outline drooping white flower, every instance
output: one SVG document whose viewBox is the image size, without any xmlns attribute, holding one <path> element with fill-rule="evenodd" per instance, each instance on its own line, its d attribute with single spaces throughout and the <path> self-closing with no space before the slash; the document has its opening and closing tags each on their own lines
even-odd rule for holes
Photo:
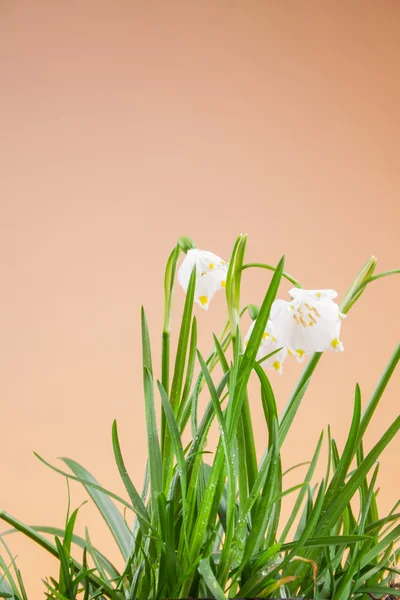
<svg viewBox="0 0 400 600">
<path fill-rule="evenodd" d="M 264 360 L 261 364 L 266 368 L 272 369 L 282 375 L 283 363 L 288 353 L 287 349 L 282 347 L 273 333 L 273 328 L 271 320 L 269 320 L 263 334 L 259 349 L 256 356 L 256 360 L 258 361 L 276 350 L 281 349 L 270 357 Z M 250 337 L 255 325 L 256 321 L 253 321 L 244 339 L 244 345 L 247 346 Z"/>
<path fill-rule="evenodd" d="M 215 293 L 225 287 L 228 268 L 227 262 L 211 252 L 198 249 L 189 249 L 178 272 L 178 281 L 185 291 L 187 290 L 191 274 L 194 267 L 196 267 L 196 276 L 195 301 L 203 308 L 207 311 L 210 302 Z"/>
<path fill-rule="evenodd" d="M 345 315 L 340 312 L 339 307 L 333 300 L 338 294 L 333 290 L 306 290 L 294 288 L 288 292 L 293 299 L 289 302 L 279 299 L 274 302 L 271 309 L 271 318 L 274 334 L 280 344 L 296 355 L 299 362 L 303 360 L 305 355 L 328 350 L 339 352 L 343 351 L 343 345 L 339 338 L 341 326 L 341 322 Z"/>
</svg>

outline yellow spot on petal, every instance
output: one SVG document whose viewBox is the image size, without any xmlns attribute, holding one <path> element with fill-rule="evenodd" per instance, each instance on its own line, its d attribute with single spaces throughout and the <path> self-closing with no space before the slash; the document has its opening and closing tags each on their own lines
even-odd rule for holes
<svg viewBox="0 0 400 600">
<path fill-rule="evenodd" d="M 309 324 L 309 326 L 313 326 L 314 324 L 314 322 L 310 321 Z"/>
<path fill-rule="evenodd" d="M 305 353 L 306 352 L 302 349 L 296 349 L 296 352 L 299 357 L 303 357 Z"/>
<path fill-rule="evenodd" d="M 215 267 L 215 264 L 214 263 L 210 263 L 209 266 L 209 267 L 212 271 Z"/>
<path fill-rule="evenodd" d="M 199 296 L 199 300 L 200 302 L 203 306 L 207 304 L 209 300 L 207 296 Z"/>
<path fill-rule="evenodd" d="M 226 261 L 222 259 L 221 260 L 221 264 L 224 265 L 226 264 Z"/>
<path fill-rule="evenodd" d="M 226 281 L 224 280 L 222 282 L 221 280 L 221 285 L 224 289 L 226 286 Z"/>
<path fill-rule="evenodd" d="M 322 292 L 317 292 L 316 295 L 316 297 L 320 298 L 322 294 L 320 293 Z"/>
<path fill-rule="evenodd" d="M 201 274 L 201 276 L 205 276 L 206 274 L 206 273 L 204 270 Z"/>
<path fill-rule="evenodd" d="M 340 339 L 336 338 L 331 342 L 332 347 L 335 348 L 336 348 L 341 345 Z"/>
<path fill-rule="evenodd" d="M 279 361 L 275 361 L 273 364 L 273 368 L 277 371 L 279 371 L 281 368 L 281 363 Z"/>
<path fill-rule="evenodd" d="M 278 340 L 274 337 L 272 337 L 272 341 L 275 342 Z"/>
<path fill-rule="evenodd" d="M 287 351 L 289 355 L 293 355 L 293 353 L 288 347 Z"/>
<path fill-rule="evenodd" d="M 292 310 L 295 310 L 295 307 L 292 305 L 291 305 L 288 307 Z"/>
<path fill-rule="evenodd" d="M 264 332 L 263 334 L 263 338 L 266 339 L 271 335 L 267 332 Z"/>
</svg>

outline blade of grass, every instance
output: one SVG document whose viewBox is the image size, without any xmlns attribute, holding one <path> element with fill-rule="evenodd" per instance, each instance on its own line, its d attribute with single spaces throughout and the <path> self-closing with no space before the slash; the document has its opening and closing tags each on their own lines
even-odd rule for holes
<svg viewBox="0 0 400 600">
<path fill-rule="evenodd" d="M 201 560 L 199 564 L 198 569 L 211 593 L 216 600 L 227 600 L 223 590 L 220 585 L 211 568 L 210 561 L 209 557 Z"/>
<path fill-rule="evenodd" d="M 116 568 L 114 566 L 100 551 L 93 547 L 93 549 L 97 559 L 102 566 L 102 569 L 107 572 L 111 579 L 117 579 L 120 575 Z M 35 532 L 40 533 L 47 534 L 61 538 L 65 536 L 65 529 L 48 526 L 42 526 L 30 526 L 30 529 Z M 86 540 L 74 533 L 72 536 L 72 543 L 83 549 L 86 547 Z M 4 531 L 1 533 L 1 537 L 3 537 L 18 532 L 19 530 L 15 528 Z"/>
<path fill-rule="evenodd" d="M 369 453 L 337 496 L 326 513 L 319 526 L 321 534 L 327 533 L 332 529 L 353 496 L 359 488 L 361 484 L 379 456 L 397 433 L 400 428 L 400 417 L 398 417 Z"/>
<path fill-rule="evenodd" d="M 151 520 L 146 508 L 127 471 L 122 454 L 119 441 L 117 423 L 115 419 L 112 428 L 112 440 L 115 460 L 123 483 L 136 513 L 139 517 L 139 522 L 144 535 L 147 535 Z"/>
<path fill-rule="evenodd" d="M 56 558 L 59 558 L 58 554 L 57 547 L 35 531 L 10 515 L 4 511 L 0 509 L 0 519 L 4 521 L 39 545 Z M 113 590 L 109 584 L 92 574 L 90 577 L 92 584 L 96 587 L 104 587 L 104 593 L 110 598 L 112 598 Z M 71 559 L 71 564 L 78 573 L 82 566 L 82 565 L 74 559 Z"/>
<path fill-rule="evenodd" d="M 110 530 L 124 558 L 127 559 L 130 551 L 131 534 L 121 514 L 112 502 L 110 497 L 120 500 L 114 496 L 102 490 L 97 481 L 93 478 L 91 474 L 74 460 L 63 457 L 61 459 L 71 470 L 83 485 L 95 504 Z M 40 460 L 55 470 L 57 469 L 41 459 Z M 130 508 L 132 507 L 128 503 L 122 502 Z"/>
<path fill-rule="evenodd" d="M 224 449 L 228 478 L 227 512 L 227 520 L 224 545 L 222 551 L 218 574 L 219 580 L 225 583 L 228 576 L 231 557 L 231 548 L 234 522 L 233 518 L 236 504 L 236 482 L 235 478 L 231 447 L 231 440 L 228 435 L 224 417 L 220 405 L 218 395 L 205 362 L 198 351 L 198 359 L 210 393 L 215 413 L 216 413 L 220 430 L 222 445 Z"/>
<path fill-rule="evenodd" d="M 307 485 L 300 490 L 294 506 L 292 511 L 288 519 L 280 537 L 279 541 L 281 544 L 284 543 L 291 528 L 294 522 L 303 503 L 305 497 L 307 493 Z M 322 432 L 319 439 L 318 443 L 308 470 L 305 477 L 304 482 L 306 484 L 310 484 L 315 471 L 316 466 L 318 461 L 322 445 L 323 439 L 323 432 Z"/>
<path fill-rule="evenodd" d="M 162 462 L 158 436 L 154 399 L 153 379 L 151 374 L 147 367 L 144 367 L 144 385 L 145 407 L 146 423 L 148 447 L 148 455 L 150 479 L 151 500 L 154 517 L 158 514 L 157 501 L 157 496 L 163 491 L 162 480 Z"/>
<path fill-rule="evenodd" d="M 194 267 L 191 274 L 186 294 L 185 302 L 178 341 L 173 377 L 169 399 L 174 415 L 177 417 L 180 411 L 180 404 L 182 389 L 186 360 L 187 351 L 191 326 L 196 282 L 196 268 Z M 168 429 L 166 427 L 162 452 L 162 474 L 163 490 L 167 493 L 172 476 L 172 471 L 173 451 L 171 445 L 171 437 Z"/>
</svg>

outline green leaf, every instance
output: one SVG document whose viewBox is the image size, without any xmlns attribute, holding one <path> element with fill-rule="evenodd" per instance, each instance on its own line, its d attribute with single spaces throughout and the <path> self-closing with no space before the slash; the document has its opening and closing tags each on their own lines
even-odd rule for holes
<svg viewBox="0 0 400 600">
<path fill-rule="evenodd" d="M 162 339 L 162 353 L 161 357 L 162 369 L 162 382 L 165 389 L 169 392 L 170 360 L 170 337 L 172 314 L 172 306 L 176 272 L 178 260 L 181 252 L 181 248 L 178 242 L 168 259 L 165 271 L 164 282 L 164 317 Z M 162 412 L 161 435 L 161 447 L 164 447 L 165 431 L 165 417 Z"/>
<path fill-rule="evenodd" d="M 18 580 L 19 586 L 21 592 L 22 600 L 28 600 L 27 594 L 22 577 L 20 572 L 17 568 L 16 571 L 16 575 Z"/>
<path fill-rule="evenodd" d="M 371 534 L 380 529 L 388 523 L 394 521 L 399 520 L 400 518 L 400 513 L 396 513 L 398 514 L 391 514 L 386 517 L 370 523 L 366 526 L 365 531 L 367 533 L 371 533 Z"/>
<path fill-rule="evenodd" d="M 151 375 L 153 375 L 152 363 L 151 350 L 150 339 L 147 321 L 143 305 L 141 308 L 141 320 L 142 342 L 142 358 L 143 368 L 147 368 Z"/>
<path fill-rule="evenodd" d="M 66 557 L 69 559 L 71 551 L 72 538 L 76 521 L 77 516 L 79 511 L 78 507 L 72 514 L 68 521 L 66 525 L 64 538 L 63 543 L 63 547 Z"/>
<path fill-rule="evenodd" d="M 188 346 L 190 333 L 196 282 L 196 268 L 194 267 L 191 274 L 187 290 L 184 308 L 179 336 L 175 362 L 174 373 L 171 387 L 170 400 L 171 406 L 175 415 L 178 413 L 183 381 Z"/>
<path fill-rule="evenodd" d="M 197 322 L 196 317 L 193 317 L 192 324 L 189 348 L 186 376 L 177 420 L 181 422 L 182 417 L 189 398 L 193 380 L 194 370 L 196 358 L 197 344 Z M 168 395 L 167 389 L 165 390 L 167 394 Z"/>
<path fill-rule="evenodd" d="M 361 594 L 367 594 L 377 596 L 381 598 L 389 597 L 393 596 L 400 597 L 400 589 L 395 589 L 397 588 L 375 585 L 377 586 L 365 586 L 358 588 L 357 592 Z"/>
<path fill-rule="evenodd" d="M 110 494 L 106 494 L 101 488 L 98 483 L 87 470 L 72 459 L 63 457 L 61 459 L 72 471 L 83 485 L 95 504 L 110 530 L 121 552 L 125 559 L 129 557 L 131 541 L 131 534 L 121 514 L 110 499 Z"/>
<path fill-rule="evenodd" d="M 335 525 L 353 496 L 359 488 L 361 484 L 379 456 L 396 434 L 400 428 L 400 417 L 398 417 L 385 433 L 356 470 L 329 508 L 323 520 L 319 525 L 321 534 L 328 533 Z"/>
<path fill-rule="evenodd" d="M 69 571 L 68 558 L 62 545 L 58 537 L 55 537 L 56 546 L 58 551 L 58 556 L 60 563 L 59 586 L 59 590 L 61 594 L 66 594 L 71 597 L 72 589 L 72 584 L 71 575 Z"/>
<path fill-rule="evenodd" d="M 174 415 L 178 418 L 179 413 L 182 412 L 184 407 L 180 405 L 182 389 L 191 324 L 196 282 L 196 267 L 194 267 L 191 274 L 187 290 L 183 314 L 181 324 L 175 361 L 173 378 L 169 398 Z M 172 468 L 173 452 L 171 446 L 171 440 L 169 430 L 165 428 L 163 432 L 162 463 L 162 476 L 163 488 L 166 494 L 169 487 L 172 475 Z M 165 420 L 165 414 L 162 410 L 163 420 Z"/>
<path fill-rule="evenodd" d="M 187 488 L 186 463 L 182 443 L 179 431 L 171 405 L 168 396 L 161 383 L 158 380 L 157 383 L 162 403 L 163 408 L 165 412 L 168 425 L 171 436 L 174 452 L 177 460 L 177 464 L 182 486 L 182 500 L 184 504 L 186 498 Z"/>
<path fill-rule="evenodd" d="M 322 515 L 323 516 L 332 502 L 336 502 L 337 496 L 344 485 L 347 473 L 349 469 L 357 448 L 358 434 L 360 425 L 361 409 L 361 398 L 360 389 L 357 383 L 355 392 L 353 416 L 350 429 L 342 456 L 340 459 L 331 482 L 326 493 Z"/>
<path fill-rule="evenodd" d="M 276 268 L 269 287 L 261 306 L 259 314 L 249 339 L 247 347 L 244 353 L 243 360 L 241 366 L 241 376 L 243 379 L 243 384 L 246 384 L 255 360 L 269 316 L 272 304 L 275 299 L 282 276 L 284 264 L 284 257 L 282 257 Z"/>
<path fill-rule="evenodd" d="M 376 544 L 371 549 L 363 558 L 361 562 L 361 567 L 363 568 L 377 557 L 381 553 L 386 549 L 388 545 L 399 540 L 400 538 L 400 524 L 391 531 L 381 540 Z"/>
<path fill-rule="evenodd" d="M 228 476 L 227 520 L 225 539 L 221 556 L 219 571 L 219 580 L 225 582 L 228 575 L 231 556 L 231 548 L 234 522 L 233 518 L 236 504 L 235 500 L 236 496 L 236 483 L 232 458 L 231 443 L 226 426 L 224 417 L 221 409 L 217 392 L 215 388 L 206 364 L 199 351 L 198 357 L 205 380 L 209 389 L 215 413 L 216 413 L 220 430 L 221 440 L 225 455 L 226 465 Z"/>
<path fill-rule="evenodd" d="M 229 263 L 226 281 L 226 295 L 228 310 L 230 330 L 233 339 L 236 335 L 237 330 L 239 323 L 240 293 L 241 267 L 242 269 L 244 251 L 246 244 L 246 236 L 239 235 L 234 245 Z M 239 273 L 238 266 L 240 262 L 240 271 Z"/>
<path fill-rule="evenodd" d="M 363 437 L 370 421 L 393 373 L 400 359 L 400 344 L 399 344 L 393 354 L 370 399 L 362 417 L 358 435 L 359 442 Z"/>
<path fill-rule="evenodd" d="M 2 557 L 0 555 L 0 569 L 4 572 L 6 579 L 7 577 L 8 583 L 4 580 L 0 581 L 0 583 L 4 590 L 5 585 L 7 590 L 3 592 L 3 597 L 10 597 L 15 598 L 19 600 L 20 596 L 19 595 L 18 589 L 15 582 L 11 572 Z M 10 592 L 12 596 L 7 596 Z"/>
<path fill-rule="evenodd" d="M 131 501 L 134 509 L 139 518 L 139 521 L 144 534 L 147 534 L 151 520 L 146 508 L 129 475 L 126 468 L 121 451 L 118 434 L 117 423 L 115 419 L 112 428 L 112 438 L 114 454 L 119 473 Z"/>
<path fill-rule="evenodd" d="M 268 471 L 268 475 L 265 481 L 260 501 L 257 508 L 257 511 L 251 531 L 246 541 L 242 561 L 243 569 L 246 564 L 258 550 L 264 536 L 268 523 L 270 511 L 268 510 L 271 505 L 271 501 L 274 497 L 275 479 L 277 473 L 279 453 L 278 436 L 278 427 L 276 419 L 274 419 L 274 426 L 275 432 L 273 436 L 273 445 L 271 449 L 271 459 Z"/>
<path fill-rule="evenodd" d="M 211 567 L 209 557 L 208 557 L 200 561 L 198 569 L 204 580 L 213 597 L 217 600 L 227 600 L 223 590 L 220 586 L 217 579 L 214 574 Z"/>
<path fill-rule="evenodd" d="M 301 554 L 301 552 L 307 542 L 308 539 L 312 537 L 318 522 L 318 519 L 321 513 L 324 495 L 325 484 L 323 480 L 320 485 L 317 497 L 314 505 L 311 510 L 301 534 L 300 538 L 296 542 L 292 549 L 288 552 L 282 562 L 269 573 L 269 577 L 274 578 L 288 565 L 293 557 Z M 240 589 L 240 597 L 250 597 L 250 593 L 254 598 L 263 588 L 263 583 L 256 579 L 252 578 Z"/>
<path fill-rule="evenodd" d="M 372 537 L 365 535 L 339 535 L 337 536 L 330 536 L 310 538 L 305 541 L 303 546 L 306 548 L 311 547 L 322 547 L 343 545 L 346 546 L 359 543 L 365 541 L 370 541 Z M 282 551 L 286 551 L 295 547 L 297 542 L 290 542 L 282 545 Z"/>
<path fill-rule="evenodd" d="M 108 573 L 111 579 L 116 579 L 121 575 L 108 559 L 95 548 L 93 548 L 97 561 L 102 565 L 102 569 Z M 65 529 L 48 526 L 30 526 L 30 529 L 35 532 L 47 534 L 61 538 L 65 536 Z M 72 534 L 72 543 L 83 549 L 86 547 L 86 540 L 76 534 Z M 14 528 L 5 531 L 1 533 L 2 537 L 12 534 L 19 531 L 18 529 Z"/>
<path fill-rule="evenodd" d="M 62 475 L 67 478 L 76 481 L 80 483 L 86 487 L 100 492 L 103 494 L 112 498 L 134 512 L 134 507 L 125 500 L 119 496 L 108 490 L 99 485 L 93 477 L 89 474 L 90 479 L 85 479 L 81 477 L 75 476 L 52 465 L 35 452 L 33 453 L 42 463 L 55 472 Z M 85 469 L 76 463 L 71 459 L 61 458 L 71 469 L 71 466 L 66 461 L 70 462 L 76 465 L 84 472 L 88 473 Z M 112 507 L 114 505 L 111 503 Z"/>
<path fill-rule="evenodd" d="M 217 355 L 223 371 L 223 373 L 227 373 L 229 370 L 229 365 L 227 360 L 223 349 L 217 337 L 213 333 L 213 338 Z"/>
<path fill-rule="evenodd" d="M 280 537 L 280 543 L 284 542 L 297 516 L 305 497 L 307 493 L 307 485 L 302 487 L 299 493 L 295 503 L 292 511 L 287 521 Z M 323 432 L 322 432 L 319 439 L 314 455 L 307 472 L 304 481 L 305 484 L 310 484 L 313 477 L 320 453 L 321 448 L 323 439 Z"/>
<path fill-rule="evenodd" d="M 32 540 L 52 555 L 59 559 L 57 547 L 37 532 L 32 528 L 24 524 L 4 511 L 0 509 L 0 519 L 6 522 L 24 535 Z M 103 587 L 108 594 L 112 594 L 114 589 L 105 582 L 93 574 L 89 576 L 91 581 L 95 587 Z M 78 572 L 82 569 L 82 565 L 72 558 L 71 563 L 74 569 Z"/>
<path fill-rule="evenodd" d="M 162 404 L 168 425 L 172 443 L 172 446 L 176 457 L 181 486 L 182 500 L 182 509 L 183 513 L 182 517 L 183 523 L 183 537 L 187 554 L 189 557 L 189 550 L 187 528 L 187 478 L 186 463 L 181 439 L 178 427 L 167 394 L 159 380 L 157 383 L 162 402 Z"/>
<path fill-rule="evenodd" d="M 162 463 L 158 435 L 154 399 L 153 380 L 150 371 L 144 366 L 144 385 L 145 407 L 146 422 L 148 446 L 148 455 L 150 479 L 150 485 L 153 509 L 155 516 L 157 513 L 157 495 L 162 492 Z"/>
<path fill-rule="evenodd" d="M 322 356 L 322 353 L 314 353 L 310 358 L 297 384 L 285 409 L 280 422 L 280 429 L 287 432 L 296 414 L 302 398 L 307 388 L 313 373 L 318 363 Z"/>
</svg>

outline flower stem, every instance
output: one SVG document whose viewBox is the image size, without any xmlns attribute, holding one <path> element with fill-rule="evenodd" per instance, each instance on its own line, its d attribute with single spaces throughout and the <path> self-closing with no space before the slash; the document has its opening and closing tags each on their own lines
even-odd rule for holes
<svg viewBox="0 0 400 600">
<path fill-rule="evenodd" d="M 393 269 L 395 270 L 391 270 L 384 272 L 378 274 L 370 277 L 365 280 L 354 290 L 353 295 L 354 296 L 355 296 L 361 292 L 365 286 L 369 284 L 371 282 L 384 277 L 395 274 L 400 274 L 400 270 L 398 269 Z"/>
<path fill-rule="evenodd" d="M 177 264 L 181 252 L 181 248 L 179 242 L 172 251 L 168 259 L 165 272 L 164 283 L 164 318 L 162 338 L 162 355 L 161 359 L 162 367 L 162 385 L 168 396 L 169 394 L 170 351 L 170 335 L 172 316 L 172 304 Z M 163 453 L 166 431 L 166 419 L 164 410 L 162 408 L 161 415 L 161 450 Z"/>
<path fill-rule="evenodd" d="M 242 266 L 242 270 L 244 270 L 250 268 L 261 268 L 273 271 L 275 271 L 275 267 L 271 265 L 263 263 L 249 263 Z M 302 288 L 302 286 L 295 278 L 288 274 L 284 272 L 282 275 L 283 279 L 284 278 L 294 285 L 296 286 L 294 287 Z"/>
</svg>

